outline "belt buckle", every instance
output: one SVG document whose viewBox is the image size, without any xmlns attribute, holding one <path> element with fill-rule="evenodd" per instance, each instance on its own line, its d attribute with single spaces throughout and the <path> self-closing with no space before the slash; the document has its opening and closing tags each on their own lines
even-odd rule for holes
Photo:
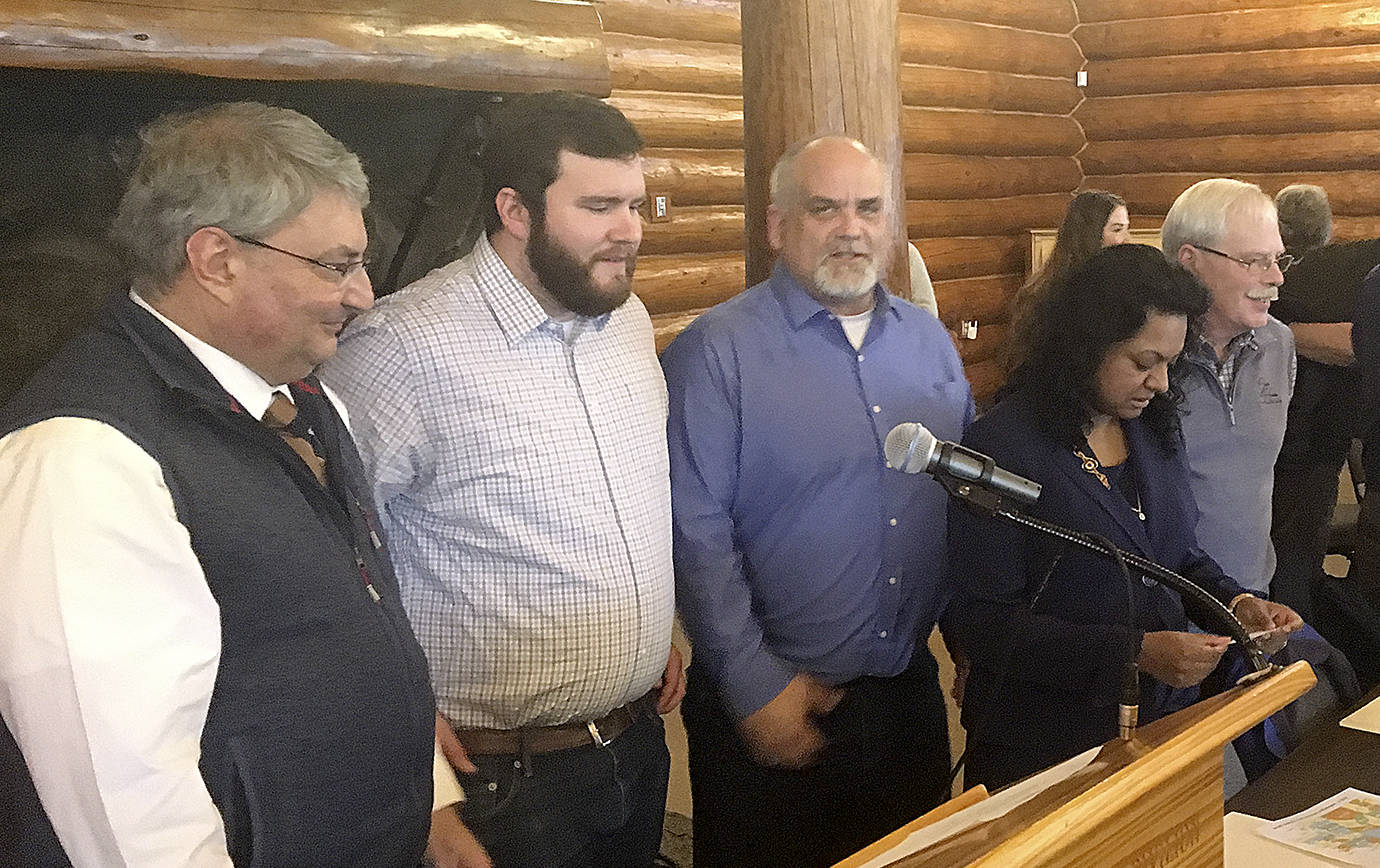
<svg viewBox="0 0 1380 868">
<path fill-rule="evenodd" d="M 607 748 L 611 743 L 611 741 L 605 740 L 601 734 L 595 722 L 591 720 L 587 722 L 587 726 L 594 743 L 602 748 Z"/>
</svg>

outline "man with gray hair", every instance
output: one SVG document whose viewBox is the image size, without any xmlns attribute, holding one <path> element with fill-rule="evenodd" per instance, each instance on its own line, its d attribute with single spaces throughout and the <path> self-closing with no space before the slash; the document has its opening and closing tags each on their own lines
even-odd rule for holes
<svg viewBox="0 0 1380 868">
<path fill-rule="evenodd" d="M 1364 433 L 1360 420 L 1368 416 L 1359 366 L 1353 365 L 1352 326 L 1364 278 L 1380 261 L 1380 238 L 1331 243 L 1332 215 L 1326 192 L 1318 186 L 1298 184 L 1287 186 L 1276 195 L 1282 237 L 1287 251 L 1299 259 L 1280 288 L 1280 299 L 1271 308 L 1272 315 L 1288 325 L 1296 341 L 1298 373 L 1284 441 L 1276 464 L 1272 534 L 1279 557 L 1272 589 L 1278 597 L 1306 617 L 1316 617 L 1320 630 L 1347 652 L 1364 684 L 1380 681 L 1380 669 L 1374 649 L 1357 643 L 1360 632 L 1347 626 L 1359 616 L 1355 602 L 1336 601 L 1338 587 L 1324 583 L 1323 561 L 1330 541 L 1330 518 L 1336 503 L 1338 476 L 1354 438 Z"/>
<path fill-rule="evenodd" d="M 1199 511 L 1197 537 L 1203 548 L 1243 587 L 1265 595 L 1275 570 L 1275 553 L 1270 537 L 1273 468 L 1283 438 L 1295 374 L 1294 340 L 1288 328 L 1268 314 L 1291 260 L 1280 237 L 1275 204 L 1257 185 L 1218 177 L 1196 183 L 1179 196 L 1167 214 L 1162 229 L 1162 247 L 1167 258 L 1185 267 L 1209 289 L 1213 302 L 1203 320 L 1197 345 L 1185 346 L 1177 378 L 1184 393 L 1183 428 L 1193 492 Z"/>
<path fill-rule="evenodd" d="M 64 348 L 0 411 L 0 562 L 0 715 L 0 772 L 7 782 L 0 795 L 0 863 L 114 865 L 416 865 L 423 854 L 432 802 L 434 713 L 425 660 L 406 619 L 357 455 L 339 406 L 312 373 L 333 352 L 343 323 L 373 303 L 365 267 L 367 182 L 356 157 L 315 123 L 292 110 L 235 102 L 164 118 L 152 124 L 112 228 L 129 261 L 132 292 L 115 299 L 92 328 Z"/>
<path fill-rule="evenodd" d="M 827 134 L 789 148 L 772 173 L 767 236 L 779 259 L 771 278 L 703 314 L 669 345 L 662 358 L 670 396 L 669 431 L 677 600 L 694 652 L 683 713 L 689 739 L 696 865 L 829 865 L 924 812 L 946 798 L 949 760 L 946 720 L 935 661 L 925 643 L 944 604 L 946 494 L 935 480 L 890 470 L 882 449 L 887 433 L 900 422 L 920 422 L 941 439 L 957 440 L 973 416 L 973 404 L 959 358 L 942 325 L 931 314 L 890 294 L 880 283 L 891 245 L 888 168 L 856 140 Z"/>
</svg>

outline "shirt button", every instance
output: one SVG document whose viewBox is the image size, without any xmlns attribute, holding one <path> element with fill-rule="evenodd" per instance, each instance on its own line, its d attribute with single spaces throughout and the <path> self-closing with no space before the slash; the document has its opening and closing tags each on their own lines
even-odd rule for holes
<svg viewBox="0 0 1380 868">
<path fill-rule="evenodd" d="M 880 413 L 881 409 L 879 405 L 873 405 L 871 409 L 874 414 Z"/>
<path fill-rule="evenodd" d="M 888 634 L 887 630 L 883 630 L 879 632 L 879 637 L 884 639 L 887 638 Z"/>
<path fill-rule="evenodd" d="M 498 786 L 496 782 L 489 782 L 487 787 L 490 792 L 494 792 L 497 790 Z"/>
<path fill-rule="evenodd" d="M 895 527 L 898 523 L 898 522 L 896 518 L 890 518 L 889 521 L 889 525 Z"/>
<path fill-rule="evenodd" d="M 888 583 L 891 585 L 895 585 L 897 582 L 897 577 L 893 576 L 888 578 Z"/>
<path fill-rule="evenodd" d="M 857 357 L 857 361 L 861 362 L 865 360 L 865 354 L 858 354 Z"/>
</svg>

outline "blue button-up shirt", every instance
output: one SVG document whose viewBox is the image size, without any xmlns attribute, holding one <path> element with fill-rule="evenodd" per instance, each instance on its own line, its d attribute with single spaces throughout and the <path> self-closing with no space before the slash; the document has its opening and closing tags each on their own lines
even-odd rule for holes
<svg viewBox="0 0 1380 868">
<path fill-rule="evenodd" d="M 958 440 L 974 414 L 970 390 L 948 333 L 932 315 L 876 287 L 873 317 L 861 347 L 853 348 L 838 321 L 779 266 L 769 280 L 703 314 L 668 347 L 662 358 L 670 395 L 669 428 L 677 599 L 698 667 L 704 666 L 732 713 L 741 718 L 764 706 L 800 671 L 837 685 L 864 675 L 892 676 L 906 668 L 916 643 L 925 641 L 947 597 L 944 580 L 946 494 L 928 475 L 908 475 L 887 468 L 882 446 L 889 430 L 900 422 L 919 421 L 940 439 Z"/>
</svg>

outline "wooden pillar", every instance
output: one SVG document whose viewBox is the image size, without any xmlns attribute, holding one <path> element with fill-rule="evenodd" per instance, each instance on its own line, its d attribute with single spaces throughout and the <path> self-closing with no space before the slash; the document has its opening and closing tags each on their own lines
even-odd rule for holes
<svg viewBox="0 0 1380 868">
<path fill-rule="evenodd" d="M 909 273 L 905 233 L 899 74 L 898 0 L 746 0 L 741 4 L 745 153 L 746 250 L 748 285 L 767 278 L 774 258 L 767 241 L 765 227 L 770 171 L 778 157 L 791 143 L 817 133 L 838 132 L 859 139 L 890 167 L 894 249 L 887 285 L 894 293 L 909 298 Z"/>
</svg>

